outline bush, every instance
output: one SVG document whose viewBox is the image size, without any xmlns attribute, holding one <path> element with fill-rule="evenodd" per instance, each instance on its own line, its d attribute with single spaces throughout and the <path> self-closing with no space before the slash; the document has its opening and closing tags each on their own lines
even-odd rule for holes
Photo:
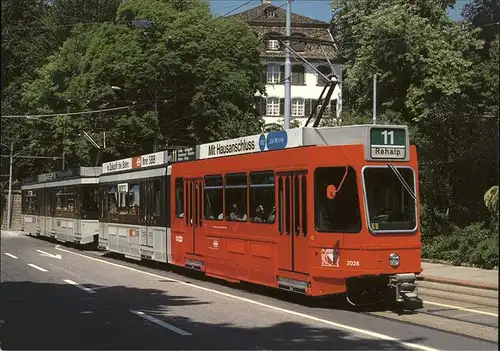
<svg viewBox="0 0 500 351">
<path fill-rule="evenodd" d="M 447 261 L 454 265 L 467 264 L 489 269 L 498 266 L 499 258 L 498 248 L 500 247 L 498 242 L 499 238 L 498 231 L 488 227 L 483 223 L 474 223 L 464 228 L 454 227 L 449 235 L 440 235 L 431 239 L 424 243 L 422 250 L 422 255 L 424 258 L 437 259 Z"/>
</svg>

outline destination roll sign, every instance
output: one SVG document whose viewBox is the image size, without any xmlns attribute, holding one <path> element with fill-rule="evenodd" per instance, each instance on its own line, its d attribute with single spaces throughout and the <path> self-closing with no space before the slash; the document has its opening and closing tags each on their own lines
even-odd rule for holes
<svg viewBox="0 0 500 351">
<path fill-rule="evenodd" d="M 372 159 L 405 159 L 407 150 L 406 130 L 402 128 L 387 128 L 383 127 L 379 128 L 375 127 L 370 129 L 370 155 Z"/>
</svg>

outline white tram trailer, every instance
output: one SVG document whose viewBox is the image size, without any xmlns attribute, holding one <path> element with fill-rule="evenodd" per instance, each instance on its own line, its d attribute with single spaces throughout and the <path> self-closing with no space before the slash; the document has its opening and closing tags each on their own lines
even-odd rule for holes
<svg viewBox="0 0 500 351">
<path fill-rule="evenodd" d="M 24 179 L 22 186 L 22 230 L 32 235 L 54 238 L 62 242 L 72 242 L 83 245 L 97 242 L 99 231 L 99 191 L 98 184 L 101 167 L 80 167 L 72 169 L 44 174 Z"/>
<path fill-rule="evenodd" d="M 103 164 L 99 181 L 101 205 L 99 236 L 98 247 L 103 250 L 121 254 L 128 258 L 139 260 L 143 259 L 167 263 L 171 255 L 170 206 L 170 178 L 171 168 L 169 150 L 108 162 Z"/>
</svg>

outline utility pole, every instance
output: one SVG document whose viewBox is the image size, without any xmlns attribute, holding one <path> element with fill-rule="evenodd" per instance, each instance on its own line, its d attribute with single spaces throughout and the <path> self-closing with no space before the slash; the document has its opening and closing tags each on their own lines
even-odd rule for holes
<svg viewBox="0 0 500 351">
<path fill-rule="evenodd" d="M 9 179 L 8 199 L 7 218 L 7 229 L 10 230 L 11 228 L 11 218 L 12 188 L 12 183 L 13 163 L 13 143 L 11 140 L 10 148 L 10 152 Z"/>
<path fill-rule="evenodd" d="M 290 40 L 287 40 L 287 44 L 285 47 L 285 91 L 284 122 L 284 128 L 285 130 L 290 128 L 291 112 L 291 54 L 289 46 L 290 46 Z M 286 36 L 289 38 L 291 35 L 291 0 L 287 0 L 286 19 Z"/>
<path fill-rule="evenodd" d="M 373 118 L 373 124 L 376 124 L 377 117 L 376 116 L 376 108 L 377 90 L 377 83 L 376 74 L 377 76 L 376 72 L 373 76 L 373 115 L 372 120 Z"/>
</svg>

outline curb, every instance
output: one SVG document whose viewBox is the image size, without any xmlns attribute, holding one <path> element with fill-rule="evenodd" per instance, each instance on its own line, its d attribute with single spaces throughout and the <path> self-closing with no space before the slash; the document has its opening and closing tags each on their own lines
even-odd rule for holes
<svg viewBox="0 0 500 351">
<path fill-rule="evenodd" d="M 437 277 L 429 276 L 418 276 L 417 279 L 418 280 L 444 284 L 455 285 L 473 288 L 480 289 L 498 291 L 498 286 L 493 285 L 491 284 L 474 282 L 458 280 L 454 279 Z"/>
</svg>

